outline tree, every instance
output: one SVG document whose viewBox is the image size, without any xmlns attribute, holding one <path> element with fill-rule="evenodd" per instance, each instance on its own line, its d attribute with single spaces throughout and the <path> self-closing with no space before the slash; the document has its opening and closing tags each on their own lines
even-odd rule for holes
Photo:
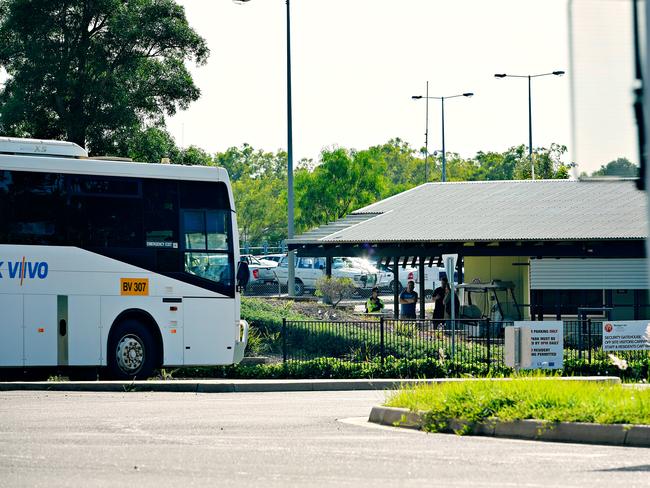
<svg viewBox="0 0 650 488">
<path fill-rule="evenodd" d="M 511 148 L 506 153 L 492 152 L 485 152 L 479 151 L 476 156 L 477 167 L 476 178 L 480 180 L 509 180 L 514 179 L 514 174 L 517 161 L 523 157 L 523 151 L 524 145 L 517 148 Z"/>
<path fill-rule="evenodd" d="M 135 161 L 153 163 L 160 163 L 163 158 L 168 158 L 173 162 L 178 162 L 180 156 L 180 152 L 175 143 L 174 139 L 166 130 L 156 127 L 150 127 L 145 129 L 133 131 L 116 131 L 114 138 L 114 149 L 105 153 L 106 155 L 123 156 L 127 156 Z"/>
<path fill-rule="evenodd" d="M 414 156 L 415 152 L 408 143 L 398 138 L 395 138 L 382 145 L 372 147 L 367 150 L 369 158 L 374 161 L 378 165 L 386 168 L 385 173 L 386 183 L 382 197 L 386 197 L 406 190 L 424 182 L 424 160 Z M 434 158 L 429 157 L 429 180 L 432 180 L 434 162 Z"/>
<path fill-rule="evenodd" d="M 573 164 L 566 164 L 561 161 L 561 157 L 567 151 L 567 147 L 563 145 L 552 143 L 550 148 L 533 148 L 533 160 L 535 168 L 535 177 L 538 179 L 567 179 L 569 176 L 569 171 Z M 508 151 L 516 153 L 515 162 L 514 179 L 531 179 L 531 166 L 529 157 L 526 151 L 524 158 L 525 145 L 521 145 L 512 148 Z"/>
<path fill-rule="evenodd" d="M 446 156 L 446 181 L 471 181 L 479 179 L 477 173 L 477 164 L 475 160 L 471 159 L 463 159 L 456 153 L 448 153 Z M 442 169 L 441 155 L 436 157 L 440 159 L 439 165 L 436 165 L 435 181 L 440 181 L 441 177 Z"/>
<path fill-rule="evenodd" d="M 618 158 L 618 159 L 611 161 L 605 165 L 602 165 L 600 169 L 593 172 L 592 176 L 607 176 L 630 177 L 638 177 L 639 167 L 625 158 Z"/>
<path fill-rule="evenodd" d="M 252 245 L 261 245 L 266 241 L 272 243 L 279 242 L 287 237 L 287 214 L 286 181 L 275 178 L 243 178 L 233 182 L 233 191 L 237 213 L 238 227 L 240 231 L 241 240 Z"/>
<path fill-rule="evenodd" d="M 304 169 L 296 171 L 295 176 L 297 207 L 299 211 L 297 216 L 298 228 L 303 230 L 341 218 L 356 209 L 374 202 L 383 196 L 385 186 L 384 175 L 386 168 L 384 161 L 374 157 L 372 151 L 350 151 L 340 148 L 321 152 L 322 163 L 311 172 Z"/>
<path fill-rule="evenodd" d="M 232 147 L 222 153 L 214 155 L 213 164 L 226 168 L 232 183 L 241 240 L 255 246 L 267 242 L 275 243 L 287 238 L 287 187 L 286 152 L 280 151 L 273 153 L 257 150 L 245 143 L 241 148 Z"/>
<path fill-rule="evenodd" d="M 0 94 L 0 132 L 13 136 L 69 140 L 88 147 L 95 153 L 112 153 L 117 148 L 115 138 L 122 131 L 138 132 L 149 126 L 164 127 L 163 114 L 171 115 L 199 97 L 199 91 L 184 63 L 192 60 L 200 65 L 205 63 L 209 53 L 206 42 L 188 25 L 183 8 L 170 0 L 0 0 L 0 63 L 10 76 Z"/>
<path fill-rule="evenodd" d="M 279 150 L 276 154 L 260 150 L 256 150 L 248 144 L 243 144 L 241 148 L 231 147 L 223 153 L 218 153 L 215 157 L 215 164 L 219 166 L 223 167 L 227 170 L 232 181 L 237 181 L 245 177 L 250 177 L 254 178 L 263 177 L 273 177 L 286 178 L 287 172 L 287 153 Z"/>
<path fill-rule="evenodd" d="M 179 151 L 180 152 L 178 160 L 171 159 L 171 162 L 186 165 L 212 165 L 213 163 L 212 157 L 204 150 L 195 146 L 190 146 L 186 148 Z"/>
</svg>

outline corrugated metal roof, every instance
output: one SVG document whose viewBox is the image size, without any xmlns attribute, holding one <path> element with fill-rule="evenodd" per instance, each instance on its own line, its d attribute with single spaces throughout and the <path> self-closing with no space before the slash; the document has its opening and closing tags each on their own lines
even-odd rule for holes
<svg viewBox="0 0 650 488">
<path fill-rule="evenodd" d="M 339 220 L 311 230 L 297 237 L 297 239 L 308 239 L 313 240 L 323 238 L 340 231 L 379 215 L 381 214 L 377 212 L 371 212 L 369 213 L 351 214 Z"/>
<path fill-rule="evenodd" d="M 428 183 L 355 211 L 345 218 L 297 237 L 289 242 L 298 244 L 315 243 L 366 243 L 557 240 L 643 239 L 647 237 L 646 194 L 636 189 L 633 181 L 518 180 L 513 181 L 458 182 L 454 183 Z"/>
</svg>

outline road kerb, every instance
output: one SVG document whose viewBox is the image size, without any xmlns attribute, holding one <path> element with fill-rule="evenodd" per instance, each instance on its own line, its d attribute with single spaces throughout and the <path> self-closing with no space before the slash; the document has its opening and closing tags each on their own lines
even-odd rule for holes
<svg viewBox="0 0 650 488">
<path fill-rule="evenodd" d="M 454 419 L 445 421 L 448 427 L 441 432 L 448 433 L 463 432 L 469 435 L 480 435 L 509 438 L 563 442 L 612 445 L 640 447 L 650 447 L 650 425 L 598 424 L 566 422 L 554 423 L 535 420 L 525 420 L 509 422 L 501 422 L 496 419 L 474 424 Z M 414 429 L 423 429 L 425 412 L 416 412 L 403 408 L 376 406 L 370 411 L 369 422 L 390 426 Z"/>
<path fill-rule="evenodd" d="M 387 379 L 272 379 L 268 380 L 248 379 L 190 379 L 168 380 L 106 381 L 50 381 L 22 382 L 0 382 L 0 391 L 51 391 L 124 392 L 136 391 L 145 392 L 174 392 L 197 393 L 312 391 L 369 390 L 387 390 L 424 384 L 472 381 L 511 381 L 511 378 L 440 378 L 418 379 Z M 620 383 L 620 377 L 566 377 L 548 379 L 561 379 L 567 381 L 582 381 Z"/>
</svg>

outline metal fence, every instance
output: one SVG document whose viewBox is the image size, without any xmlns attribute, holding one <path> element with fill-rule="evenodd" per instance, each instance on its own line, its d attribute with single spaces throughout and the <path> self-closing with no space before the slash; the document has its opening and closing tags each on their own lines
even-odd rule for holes
<svg viewBox="0 0 650 488">
<path fill-rule="evenodd" d="M 325 357 L 347 362 L 383 361 L 389 356 L 402 359 L 417 359 L 434 358 L 468 363 L 492 365 L 496 364 L 503 365 L 503 328 L 513 322 L 498 322 L 467 320 L 445 321 L 428 319 L 398 320 L 380 316 L 379 320 L 357 321 L 283 321 L 282 334 L 283 361 L 302 361 Z"/>
<path fill-rule="evenodd" d="M 488 319 L 474 320 L 399 320 L 382 317 L 378 320 L 356 321 L 294 321 L 284 320 L 281 333 L 283 362 L 310 360 L 320 358 L 332 358 L 340 361 L 357 363 L 378 360 L 383 364 L 387 356 L 402 359 L 421 359 L 430 358 L 487 367 L 505 366 L 504 327 L 512 326 L 513 322 L 495 322 Z M 590 362 L 607 358 L 607 352 L 602 350 L 602 321 L 585 320 L 564 321 L 564 360 L 581 359 Z M 644 359 L 650 357 L 650 351 L 630 351 L 616 355 L 625 359 Z"/>
</svg>

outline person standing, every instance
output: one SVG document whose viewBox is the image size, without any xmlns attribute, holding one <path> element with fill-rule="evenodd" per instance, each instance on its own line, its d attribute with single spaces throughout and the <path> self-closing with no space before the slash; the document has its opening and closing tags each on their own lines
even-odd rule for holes
<svg viewBox="0 0 650 488">
<path fill-rule="evenodd" d="M 444 299 L 448 289 L 450 288 L 446 275 L 441 278 L 441 285 L 434 290 L 433 297 L 434 302 L 433 319 L 442 321 L 445 317 L 445 308 Z"/>
<path fill-rule="evenodd" d="M 452 294 L 451 289 L 448 284 L 443 298 L 444 308 L 444 319 L 451 319 L 451 307 L 452 305 L 451 300 Z M 460 305 L 457 293 L 454 290 L 453 294 L 454 298 L 454 316 L 457 321 L 459 317 L 459 311 Z"/>
<path fill-rule="evenodd" d="M 367 301 L 365 305 L 365 309 L 366 313 L 375 313 L 379 312 L 384 308 L 384 304 L 382 300 L 378 296 L 378 287 L 372 287 L 371 297 Z"/>
<path fill-rule="evenodd" d="M 414 281 L 410 280 L 407 284 L 407 288 L 400 294 L 399 304 L 401 305 L 400 318 L 412 319 L 416 319 L 416 305 L 418 298 L 418 293 L 414 289 L 415 285 Z"/>
</svg>

